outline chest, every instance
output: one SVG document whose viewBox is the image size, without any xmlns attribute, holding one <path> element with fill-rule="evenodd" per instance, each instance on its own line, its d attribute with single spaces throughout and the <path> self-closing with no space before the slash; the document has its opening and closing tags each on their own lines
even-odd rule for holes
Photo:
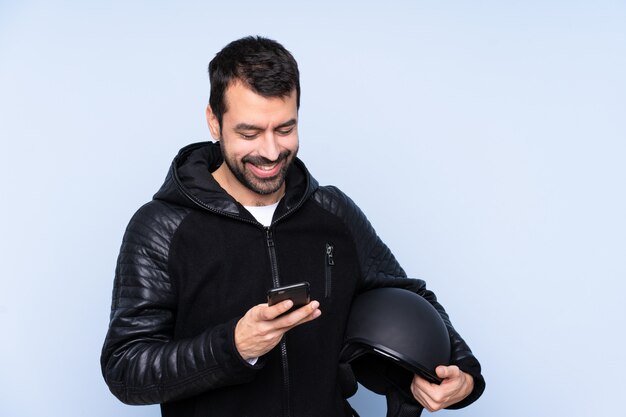
<svg viewBox="0 0 626 417">
<path fill-rule="evenodd" d="M 311 298 L 320 302 L 323 317 L 316 327 L 336 326 L 345 320 L 360 271 L 354 243 L 351 236 L 338 220 L 314 208 L 304 207 L 296 214 L 267 228 L 260 225 L 235 219 L 223 218 L 207 213 L 198 213 L 190 216 L 181 226 L 172 244 L 169 269 L 178 299 L 176 337 L 186 337 L 195 335 L 216 324 L 240 317 L 252 306 L 266 302 L 266 293 L 269 288 L 305 281 L 310 282 Z"/>
</svg>

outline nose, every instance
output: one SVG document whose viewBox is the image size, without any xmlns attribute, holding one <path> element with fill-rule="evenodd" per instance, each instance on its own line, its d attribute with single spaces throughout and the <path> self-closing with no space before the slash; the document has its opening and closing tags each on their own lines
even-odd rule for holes
<svg viewBox="0 0 626 417">
<path fill-rule="evenodd" d="M 277 160 L 280 154 L 280 150 L 277 139 L 273 131 L 266 132 L 260 139 L 258 151 L 259 155 L 271 161 Z"/>
</svg>

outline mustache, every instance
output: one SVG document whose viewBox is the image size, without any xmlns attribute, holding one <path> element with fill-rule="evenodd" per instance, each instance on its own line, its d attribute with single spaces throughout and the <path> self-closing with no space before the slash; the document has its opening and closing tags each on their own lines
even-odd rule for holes
<svg viewBox="0 0 626 417">
<path fill-rule="evenodd" d="M 260 156 L 249 156 L 242 158 L 242 163 L 250 163 L 254 165 L 267 165 L 281 162 L 286 159 L 290 156 L 292 152 L 287 150 L 280 153 L 278 157 L 274 160 L 270 160 L 267 158 Z"/>
</svg>

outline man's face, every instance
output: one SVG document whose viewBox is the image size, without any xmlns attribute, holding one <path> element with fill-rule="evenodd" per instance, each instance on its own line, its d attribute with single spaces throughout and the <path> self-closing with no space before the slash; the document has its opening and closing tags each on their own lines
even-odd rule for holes
<svg viewBox="0 0 626 417">
<path fill-rule="evenodd" d="M 227 111 L 224 113 L 221 132 L 216 118 L 209 108 L 206 113 L 213 138 L 219 139 L 225 163 L 214 174 L 221 186 L 243 204 L 248 205 L 273 203 L 282 196 L 286 173 L 298 151 L 297 113 L 296 91 L 284 98 L 265 98 L 255 93 L 241 82 L 235 82 L 228 86 L 225 95 Z"/>
</svg>

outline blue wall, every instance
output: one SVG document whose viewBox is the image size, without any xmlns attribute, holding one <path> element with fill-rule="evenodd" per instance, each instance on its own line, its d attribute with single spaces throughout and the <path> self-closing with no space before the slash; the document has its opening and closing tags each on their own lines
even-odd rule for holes
<svg viewBox="0 0 626 417">
<path fill-rule="evenodd" d="M 209 138 L 203 111 L 208 98 L 207 61 L 228 42 L 243 35 L 260 34 L 280 40 L 299 60 L 302 75 L 301 156 L 321 183 L 341 186 L 362 208 L 410 275 L 426 279 L 482 362 L 489 388 L 474 406 L 442 416 L 618 416 L 626 369 L 620 350 L 624 343 L 626 255 L 626 98 L 626 4 L 615 1 L 440 2 L 432 1 L 357 2 L 319 1 L 308 7 L 292 1 L 189 2 L 113 1 L 90 7 L 84 1 L 0 1 L 0 172 L 2 177 L 0 330 L 0 416 L 159 416 L 158 407 L 126 407 L 109 394 L 99 372 L 99 350 L 107 327 L 114 266 L 123 231 L 132 213 L 155 192 L 179 146 Z M 384 416 L 384 400 L 361 390 L 352 402 L 363 417 Z"/>
</svg>

